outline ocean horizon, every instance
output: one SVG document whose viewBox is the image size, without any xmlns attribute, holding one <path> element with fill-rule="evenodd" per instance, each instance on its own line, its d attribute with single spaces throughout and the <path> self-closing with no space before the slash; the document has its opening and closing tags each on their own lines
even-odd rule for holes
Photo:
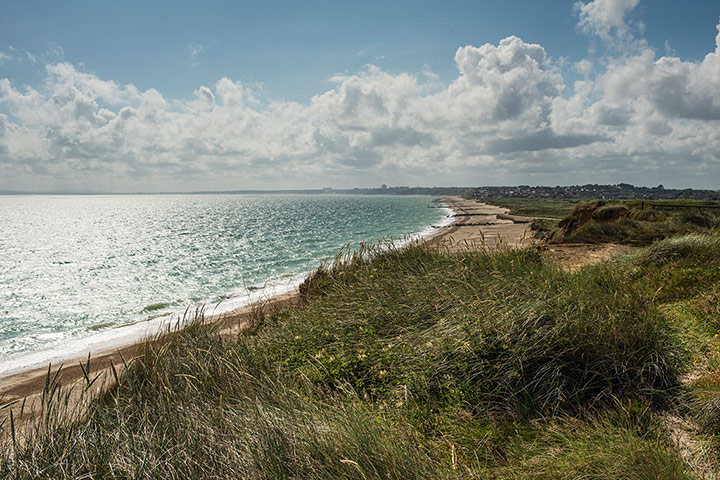
<svg viewBox="0 0 720 480">
<path fill-rule="evenodd" d="M 448 210 L 436 207 L 432 197 L 413 196 L 172 194 L 166 195 L 122 195 L 0 196 L 0 217 L 3 222 L 0 254 L 0 377 L 57 363 L 138 341 L 179 324 L 186 309 L 203 309 L 208 314 L 217 314 L 295 289 L 310 272 L 345 248 L 354 249 L 362 242 L 399 241 L 430 234 L 438 224 L 447 223 Z"/>
</svg>

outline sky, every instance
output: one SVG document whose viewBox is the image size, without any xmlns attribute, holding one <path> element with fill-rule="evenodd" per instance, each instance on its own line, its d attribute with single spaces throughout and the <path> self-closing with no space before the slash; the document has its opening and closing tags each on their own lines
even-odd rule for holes
<svg viewBox="0 0 720 480">
<path fill-rule="evenodd" d="M 472 1 L 256 2 L 234 1 L 125 2 L 0 0 L 0 190 L 137 192 L 260 189 L 373 187 L 381 184 L 421 186 L 554 185 L 621 182 L 670 188 L 720 188 L 720 3 L 716 0 Z"/>
</svg>

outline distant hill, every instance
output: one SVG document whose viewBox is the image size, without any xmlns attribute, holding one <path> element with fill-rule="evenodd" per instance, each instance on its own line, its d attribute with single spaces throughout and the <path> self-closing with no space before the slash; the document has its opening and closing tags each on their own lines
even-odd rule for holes
<svg viewBox="0 0 720 480">
<path fill-rule="evenodd" d="M 374 188 L 337 189 L 329 187 L 321 189 L 249 190 L 198 191 L 190 192 L 169 191 L 163 192 L 107 192 L 86 190 L 33 192 L 29 191 L 0 190 L 0 195 L 89 195 L 110 194 L 114 195 L 155 194 L 163 195 L 172 194 L 235 194 L 254 195 L 277 194 L 310 194 L 401 195 L 421 195 L 444 196 L 453 195 L 480 198 L 549 198 L 582 199 L 691 199 L 713 201 L 720 201 L 720 191 L 714 190 L 684 189 L 667 189 L 660 185 L 656 187 L 637 187 L 630 184 L 621 183 L 613 185 L 602 185 L 594 184 L 563 186 L 531 186 L 527 185 L 507 186 L 457 187 L 385 186 Z"/>
<path fill-rule="evenodd" d="M 35 192 L 31 191 L 5 190 L 0 189 L 0 195 L 89 195 L 100 194 L 103 192 L 98 192 L 87 190 L 71 191 L 73 190 L 47 191 Z"/>
<path fill-rule="evenodd" d="M 690 199 L 712 201 L 720 201 L 720 191 L 715 190 L 683 189 L 667 189 L 660 185 L 656 187 L 637 187 L 630 184 L 621 183 L 613 185 L 606 185 L 592 184 L 568 186 L 530 186 L 526 185 L 493 187 L 480 187 L 474 190 L 472 196 L 476 198 L 557 198 L 580 199 L 605 199 L 609 200 L 622 199 L 646 199 L 651 200 L 670 199 Z"/>
</svg>

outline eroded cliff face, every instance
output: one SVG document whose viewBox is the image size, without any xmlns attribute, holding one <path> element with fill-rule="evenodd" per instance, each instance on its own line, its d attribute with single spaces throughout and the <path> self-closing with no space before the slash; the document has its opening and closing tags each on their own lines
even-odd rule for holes
<svg viewBox="0 0 720 480">
<path fill-rule="evenodd" d="M 601 200 L 579 204 L 570 215 L 559 222 L 557 231 L 553 232 L 549 240 L 550 243 L 562 243 L 580 228 L 591 221 L 600 222 L 613 222 L 626 217 L 630 215 L 631 211 L 625 205 L 611 204 Z"/>
</svg>

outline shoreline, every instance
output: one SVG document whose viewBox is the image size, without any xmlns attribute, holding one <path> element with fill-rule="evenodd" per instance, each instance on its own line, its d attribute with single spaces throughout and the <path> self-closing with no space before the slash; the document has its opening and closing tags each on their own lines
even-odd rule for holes
<svg viewBox="0 0 720 480">
<path fill-rule="evenodd" d="M 507 209 L 479 203 L 457 197 L 442 197 L 438 201 L 452 212 L 440 226 L 432 226 L 420 233 L 412 235 L 401 241 L 400 247 L 416 239 L 432 246 L 441 246 L 454 249 L 483 245 L 494 247 L 501 241 L 513 247 L 529 243 L 525 233 L 530 224 L 500 218 L 496 215 L 507 215 Z M 42 367 L 30 365 L 25 369 L 0 377 L 0 407 L 26 399 L 29 406 L 42 393 L 48 373 L 53 377 L 60 368 L 59 380 L 64 387 L 70 387 L 84 381 L 86 374 L 90 377 L 100 376 L 93 389 L 101 389 L 111 378 L 111 365 L 121 374 L 124 363 L 129 361 L 147 340 L 164 333 L 159 329 L 155 335 L 146 335 L 141 339 L 104 349 L 90 355 L 90 368 L 88 372 L 83 371 L 88 356 L 78 353 L 53 366 L 47 363 Z M 267 297 L 260 295 L 244 304 L 225 312 L 210 315 L 207 320 L 218 325 L 219 332 L 223 335 L 232 335 L 251 325 L 258 306 L 266 312 L 274 308 L 295 304 L 299 297 L 298 284 L 286 290 Z M 303 279 L 309 274 L 305 272 Z"/>
<path fill-rule="evenodd" d="M 472 200 L 466 200 L 459 197 L 443 197 L 454 212 L 452 222 L 435 235 L 425 241 L 430 245 L 442 245 L 450 250 L 482 246 L 490 248 L 497 247 L 500 243 L 512 247 L 518 247 L 528 245 L 533 242 L 530 232 L 530 224 L 533 218 L 513 215 L 508 215 L 509 209 L 479 202 Z"/>
<path fill-rule="evenodd" d="M 63 350 L 59 352 L 55 349 L 46 347 L 34 352 L 26 352 L 10 356 L 4 363 L 0 373 L 0 382 L 5 378 L 31 370 L 46 369 L 48 364 L 57 365 L 78 360 L 85 360 L 89 352 L 92 357 L 142 342 L 146 339 L 184 328 L 192 318 L 186 318 L 187 314 L 201 313 L 208 318 L 213 318 L 252 304 L 283 295 L 296 289 L 307 276 L 307 271 L 287 277 L 277 279 L 260 288 L 250 290 L 243 294 L 224 299 L 218 302 L 201 304 L 194 308 L 187 307 L 183 310 L 168 313 L 152 318 L 116 327 L 97 333 L 92 333 L 84 337 L 66 339 Z"/>
<path fill-rule="evenodd" d="M 80 337 L 68 337 L 59 345 L 46 346 L 34 351 L 12 354 L 4 358 L 0 370 L 0 406 L 2 403 L 3 379 L 35 370 L 47 370 L 48 365 L 56 366 L 78 361 L 85 361 L 89 353 L 94 358 L 161 335 L 184 328 L 196 314 L 202 313 L 207 319 L 217 319 L 228 313 L 241 311 L 246 307 L 262 302 L 262 304 L 297 290 L 300 285 L 322 262 L 315 265 L 307 265 L 308 270 L 266 280 L 264 284 L 260 284 L 217 301 L 210 301 L 180 310 L 164 313 L 153 318 L 143 319 L 98 332 L 88 332 Z M 397 239 L 393 243 L 399 247 L 416 240 L 425 241 L 432 238 L 452 220 L 452 208 L 442 207 L 449 214 L 439 222 L 440 229 L 436 231 L 437 225 L 426 225 L 422 230 Z"/>
</svg>

